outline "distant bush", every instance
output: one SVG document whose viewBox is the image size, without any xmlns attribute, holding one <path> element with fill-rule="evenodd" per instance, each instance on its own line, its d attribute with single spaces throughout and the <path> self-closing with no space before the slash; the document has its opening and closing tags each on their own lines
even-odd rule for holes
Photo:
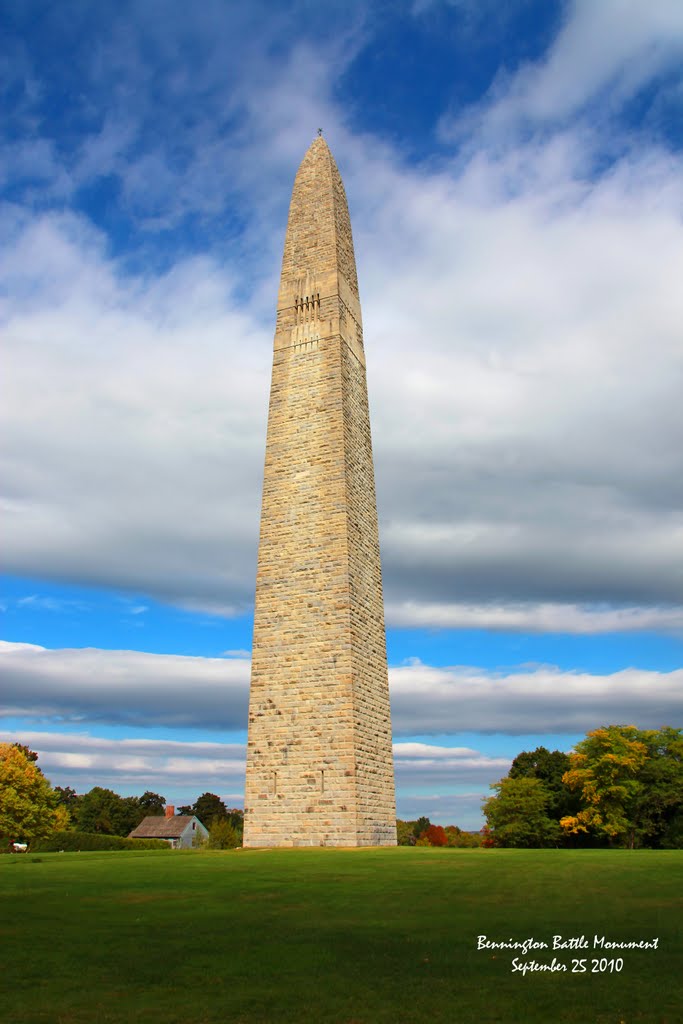
<svg viewBox="0 0 683 1024">
<path fill-rule="evenodd" d="M 420 837 L 420 839 L 425 838 L 431 846 L 435 846 L 440 847 L 448 845 L 448 837 L 443 827 L 436 825 L 430 825 Z"/>
<path fill-rule="evenodd" d="M 402 845 L 411 846 L 415 845 L 416 839 L 414 832 L 414 826 L 415 822 L 411 821 L 404 821 L 398 818 L 396 822 L 397 832 L 397 844 Z"/>
<path fill-rule="evenodd" d="M 480 848 L 483 844 L 483 838 L 480 832 L 472 832 L 464 831 L 456 826 L 446 826 L 445 831 L 447 838 L 447 844 L 449 847 L 462 848 Z"/>
<path fill-rule="evenodd" d="M 166 841 L 158 839 L 132 839 L 111 835 L 73 831 L 69 830 L 54 833 L 47 838 L 34 840 L 30 846 L 31 852 L 58 852 L 62 851 L 71 852 L 82 851 L 117 850 L 172 849 Z"/>
<path fill-rule="evenodd" d="M 242 837 L 239 833 L 227 819 L 215 819 L 210 831 L 207 845 L 209 849 L 233 849 L 242 846 Z"/>
</svg>

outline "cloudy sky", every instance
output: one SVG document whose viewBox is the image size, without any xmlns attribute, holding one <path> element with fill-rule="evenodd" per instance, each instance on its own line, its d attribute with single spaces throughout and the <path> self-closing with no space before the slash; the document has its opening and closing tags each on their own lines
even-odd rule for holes
<svg viewBox="0 0 683 1024">
<path fill-rule="evenodd" d="M 399 815 L 479 827 L 481 801 L 517 752 L 542 744 L 567 751 L 589 729 L 609 723 L 683 726 L 683 6 L 679 0 L 325 0 L 206 0 L 194 8 L 177 0 L 16 0 L 1 11 L 0 319 L 5 355 L 0 397 L 4 569 L 1 734 L 32 745 L 52 783 L 137 794 L 149 788 L 180 804 L 209 789 L 231 804 L 241 803 L 257 540 L 277 282 L 291 186 L 298 163 L 321 126 L 344 177 L 352 217 L 363 308 L 385 592 Z"/>
</svg>

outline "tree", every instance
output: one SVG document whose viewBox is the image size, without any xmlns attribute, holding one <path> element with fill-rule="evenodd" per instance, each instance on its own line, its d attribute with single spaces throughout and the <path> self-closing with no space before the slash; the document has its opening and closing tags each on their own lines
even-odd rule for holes
<svg viewBox="0 0 683 1024">
<path fill-rule="evenodd" d="M 482 846 L 482 837 L 479 832 L 473 833 L 461 830 L 458 826 L 449 825 L 445 827 L 445 831 L 447 838 L 447 844 L 449 847 L 462 848 L 478 848 Z"/>
<path fill-rule="evenodd" d="M 484 825 L 480 831 L 481 841 L 481 846 L 486 849 L 496 846 L 492 831 L 488 825 Z"/>
<path fill-rule="evenodd" d="M 445 833 L 447 837 L 447 841 L 449 846 L 453 846 L 456 844 L 456 840 L 459 838 L 463 831 L 458 827 L 453 825 L 445 826 Z"/>
<path fill-rule="evenodd" d="M 425 816 L 422 816 L 413 823 L 413 833 L 417 839 L 428 829 L 431 823 L 429 818 Z"/>
<path fill-rule="evenodd" d="M 508 778 L 537 778 L 543 783 L 548 795 L 548 805 L 547 812 L 549 817 L 558 821 L 563 816 L 575 813 L 579 805 L 578 797 L 563 783 L 563 777 L 570 768 L 570 758 L 568 754 L 558 750 L 550 751 L 541 745 L 533 751 L 520 753 L 513 761 L 508 774 Z"/>
<path fill-rule="evenodd" d="M 57 800 L 50 784 L 37 765 L 31 751 L 19 744 L 0 743 L 0 835 L 5 836 L 11 841 L 27 841 L 48 836 L 54 831 L 56 818 L 55 811 Z"/>
<path fill-rule="evenodd" d="M 35 763 L 38 759 L 38 754 L 25 745 L 17 742 L 14 742 L 12 745 L 22 752 L 28 760 Z"/>
<path fill-rule="evenodd" d="M 166 802 L 165 797 L 151 791 L 146 791 L 143 795 L 137 798 L 137 801 L 141 812 L 141 818 L 147 816 L 164 815 Z"/>
<path fill-rule="evenodd" d="M 73 788 L 56 786 L 54 792 L 57 799 L 57 807 L 58 821 L 56 825 L 56 831 L 63 831 L 74 827 L 77 817 L 78 806 L 81 798 Z"/>
<path fill-rule="evenodd" d="M 55 811 L 54 826 L 54 831 L 59 832 L 66 831 L 70 829 L 72 825 L 71 815 L 66 807 L 62 804 L 57 804 Z"/>
<path fill-rule="evenodd" d="M 237 831 L 227 818 L 221 819 L 215 819 L 209 832 L 208 847 L 211 849 L 233 849 L 241 846 L 241 837 Z"/>
<path fill-rule="evenodd" d="M 683 848 L 683 733 L 680 729 L 664 728 L 660 730 L 643 731 L 640 735 L 648 750 L 648 757 L 639 775 L 644 787 L 644 798 L 636 805 L 637 831 L 639 839 L 643 844 L 656 847 Z"/>
<path fill-rule="evenodd" d="M 242 845 L 244 824 L 244 811 L 240 808 L 232 808 L 227 810 L 227 820 L 233 828 L 239 840 L 239 845 Z"/>
<path fill-rule="evenodd" d="M 635 841 L 635 811 L 644 794 L 644 788 L 638 776 L 647 758 L 647 748 L 638 737 L 638 730 L 632 726 L 610 726 L 589 732 L 584 740 L 579 742 L 570 756 L 570 768 L 564 775 L 565 784 L 581 794 L 582 806 L 578 813 L 561 819 L 561 826 L 570 833 L 585 832 L 590 828 L 608 837 L 611 842 L 622 842 L 632 848 Z"/>
<path fill-rule="evenodd" d="M 208 792 L 201 795 L 196 801 L 191 812 L 210 830 L 212 823 L 217 819 L 227 818 L 227 810 L 223 802 L 217 795 Z"/>
<path fill-rule="evenodd" d="M 666 841 L 667 833 L 675 836 L 678 826 L 676 822 L 683 809 L 683 737 L 680 730 L 670 729 L 641 731 L 634 726 L 608 726 L 589 732 L 570 756 L 570 768 L 564 775 L 564 782 L 581 796 L 581 807 L 577 813 L 561 819 L 561 826 L 571 834 L 591 829 L 607 837 L 610 843 L 624 845 L 631 849 L 638 845 L 656 845 Z"/>
<path fill-rule="evenodd" d="M 441 847 L 448 845 L 448 839 L 445 830 L 442 826 L 434 825 L 430 824 L 420 838 L 422 839 L 426 839 L 430 846 Z"/>
<path fill-rule="evenodd" d="M 495 845 L 502 847 L 520 847 L 527 848 L 556 846 L 561 836 L 559 825 L 549 817 L 547 811 L 550 797 L 543 783 L 538 778 L 505 778 L 490 787 L 498 794 L 484 801 L 483 809 Z"/>
<path fill-rule="evenodd" d="M 80 798 L 74 789 L 70 787 L 55 786 L 54 789 L 59 805 L 66 807 L 70 812 L 74 810 Z"/>
<path fill-rule="evenodd" d="M 397 819 L 396 823 L 397 829 L 397 845 L 415 845 L 416 839 L 414 828 L 415 822 L 411 821 L 405 821 Z"/>
<path fill-rule="evenodd" d="M 95 787 L 80 798 L 76 811 L 76 821 L 80 831 L 123 836 L 127 836 L 139 823 L 145 815 L 136 797 L 121 797 L 110 789 Z"/>
</svg>

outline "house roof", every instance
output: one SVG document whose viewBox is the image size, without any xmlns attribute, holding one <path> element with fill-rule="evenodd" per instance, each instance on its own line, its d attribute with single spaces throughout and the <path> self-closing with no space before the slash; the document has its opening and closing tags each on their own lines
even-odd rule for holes
<svg viewBox="0 0 683 1024">
<path fill-rule="evenodd" d="M 134 830 L 129 834 L 129 838 L 163 838 L 168 839 L 179 838 L 190 823 L 194 820 L 201 824 L 193 815 L 175 815 L 171 817 L 157 816 L 146 816 Z"/>
</svg>

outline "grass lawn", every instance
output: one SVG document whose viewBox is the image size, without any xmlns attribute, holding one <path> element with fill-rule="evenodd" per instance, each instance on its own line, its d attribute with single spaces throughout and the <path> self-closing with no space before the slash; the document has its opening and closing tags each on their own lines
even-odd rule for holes
<svg viewBox="0 0 683 1024">
<path fill-rule="evenodd" d="M 4 1019 L 26 1024 L 98 1024 L 102 1022 L 184 1022 L 334 1022 L 338 1024 L 380 1024 L 384 1022 L 527 1022 L 587 1024 L 681 1024 L 683 1012 L 680 975 L 683 956 L 683 852 L 458 850 L 399 848 L 379 850 L 285 850 L 279 851 L 63 853 L 0 857 L 0 906 L 3 934 L 0 998 Z M 534 938 L 551 946 L 524 955 L 518 950 L 477 950 L 477 935 L 498 941 Z M 659 938 L 658 949 L 609 951 L 592 948 L 595 934 L 614 942 Z M 522 973 L 511 970 L 512 960 L 563 963 L 568 971 Z M 568 938 L 586 936 L 590 949 L 552 951 L 555 934 Z M 593 961 L 624 960 L 621 971 L 592 972 Z M 586 973 L 572 973 L 572 960 L 585 960 Z"/>
</svg>

